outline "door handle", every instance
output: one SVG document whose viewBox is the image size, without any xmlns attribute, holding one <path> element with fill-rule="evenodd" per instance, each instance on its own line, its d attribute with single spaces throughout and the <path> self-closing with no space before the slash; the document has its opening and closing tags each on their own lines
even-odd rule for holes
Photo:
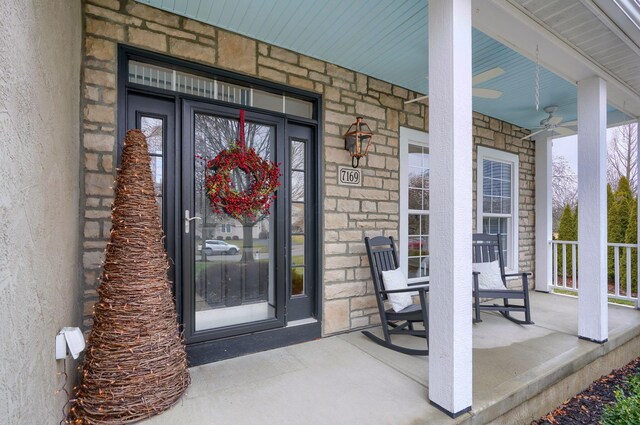
<svg viewBox="0 0 640 425">
<path fill-rule="evenodd" d="M 190 226 L 190 222 L 194 220 L 202 220 L 202 218 L 201 217 L 193 216 L 195 217 L 190 217 L 190 212 L 187 208 L 187 210 L 185 210 L 185 219 L 184 217 L 185 223 L 185 234 L 189 234 Z"/>
</svg>

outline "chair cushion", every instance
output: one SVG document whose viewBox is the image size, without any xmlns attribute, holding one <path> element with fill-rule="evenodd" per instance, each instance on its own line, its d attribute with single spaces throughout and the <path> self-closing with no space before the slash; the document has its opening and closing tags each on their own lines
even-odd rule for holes
<svg viewBox="0 0 640 425">
<path fill-rule="evenodd" d="M 472 271 L 481 273 L 478 275 L 479 289 L 482 290 L 502 290 L 506 289 L 502 279 L 498 260 L 492 262 L 476 263 L 472 263 Z"/>
<path fill-rule="evenodd" d="M 408 288 L 407 280 L 400 268 L 382 272 L 382 279 L 386 290 L 395 290 Z M 387 296 L 392 308 L 396 313 L 401 311 L 413 303 L 410 291 L 403 293 L 393 293 L 387 294 Z"/>
</svg>

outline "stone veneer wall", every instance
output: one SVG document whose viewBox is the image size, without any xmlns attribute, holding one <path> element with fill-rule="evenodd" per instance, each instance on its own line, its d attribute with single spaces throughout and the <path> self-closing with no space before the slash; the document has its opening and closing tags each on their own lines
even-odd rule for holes
<svg viewBox="0 0 640 425">
<path fill-rule="evenodd" d="M 91 326 L 90 317 L 104 249 L 109 234 L 114 170 L 116 115 L 116 45 L 123 43 L 323 94 L 324 111 L 323 135 L 324 155 L 324 258 L 323 270 L 324 310 L 323 331 L 324 335 L 369 325 L 378 321 L 368 264 L 363 243 L 364 236 L 380 234 L 398 236 L 399 167 L 398 150 L 400 125 L 427 131 L 427 105 L 418 103 L 404 105 L 403 100 L 415 97 L 417 93 L 338 66 L 127 0 L 84 0 L 85 25 L 83 86 L 84 206 L 84 261 L 85 294 L 84 303 L 85 325 Z M 523 269 L 531 269 L 533 264 L 533 143 L 517 140 L 524 135 L 522 129 L 475 113 L 475 143 L 519 153 L 521 163 L 520 202 L 527 204 L 521 210 L 521 263 Z M 376 134 L 373 150 L 362 164 L 363 186 L 359 188 L 337 186 L 337 166 L 350 164 L 350 157 L 344 149 L 343 135 L 356 116 L 363 116 Z"/>
<path fill-rule="evenodd" d="M 474 112 L 473 117 L 473 132 L 474 140 L 473 163 L 474 170 L 473 177 L 473 226 L 475 232 L 476 222 L 476 212 L 477 196 L 476 189 L 477 177 L 476 146 L 483 146 L 516 154 L 519 160 L 519 271 L 534 272 L 535 252 L 535 143 L 530 140 L 521 140 L 529 131 L 508 123 Z M 529 280 L 529 287 L 534 288 L 535 276 L 531 276 Z"/>
</svg>

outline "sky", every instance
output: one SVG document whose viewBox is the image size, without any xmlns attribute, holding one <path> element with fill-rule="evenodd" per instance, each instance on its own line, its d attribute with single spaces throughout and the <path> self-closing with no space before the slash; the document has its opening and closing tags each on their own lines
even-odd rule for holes
<svg viewBox="0 0 640 425">
<path fill-rule="evenodd" d="M 554 157 L 559 156 L 564 156 L 567 160 L 569 164 L 573 169 L 576 175 L 578 170 L 577 163 L 577 135 L 564 137 L 555 139 L 554 138 L 552 148 L 552 154 Z M 615 126 L 611 128 L 607 129 L 607 140 L 610 140 L 615 130 Z"/>
<path fill-rule="evenodd" d="M 572 135 L 574 136 L 570 136 L 554 139 L 553 141 L 552 150 L 552 154 L 554 157 L 559 156 L 564 156 L 567 160 L 569 164 L 577 175 L 577 135 Z"/>
</svg>

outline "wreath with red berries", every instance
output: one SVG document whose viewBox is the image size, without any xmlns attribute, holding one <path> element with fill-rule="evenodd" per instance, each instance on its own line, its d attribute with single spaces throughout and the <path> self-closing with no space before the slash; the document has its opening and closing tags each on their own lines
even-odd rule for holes
<svg viewBox="0 0 640 425">
<path fill-rule="evenodd" d="M 280 168 L 277 164 L 259 156 L 253 148 L 246 149 L 244 142 L 244 111 L 240 110 L 239 137 L 238 141 L 222 151 L 214 158 L 206 162 L 208 172 L 205 178 L 205 188 L 212 208 L 215 213 L 225 213 L 245 224 L 256 223 L 269 215 L 271 204 L 276 197 L 275 193 L 280 185 Z M 248 177 L 247 189 L 241 190 L 233 186 L 232 172 L 237 169 L 246 173 Z"/>
</svg>

